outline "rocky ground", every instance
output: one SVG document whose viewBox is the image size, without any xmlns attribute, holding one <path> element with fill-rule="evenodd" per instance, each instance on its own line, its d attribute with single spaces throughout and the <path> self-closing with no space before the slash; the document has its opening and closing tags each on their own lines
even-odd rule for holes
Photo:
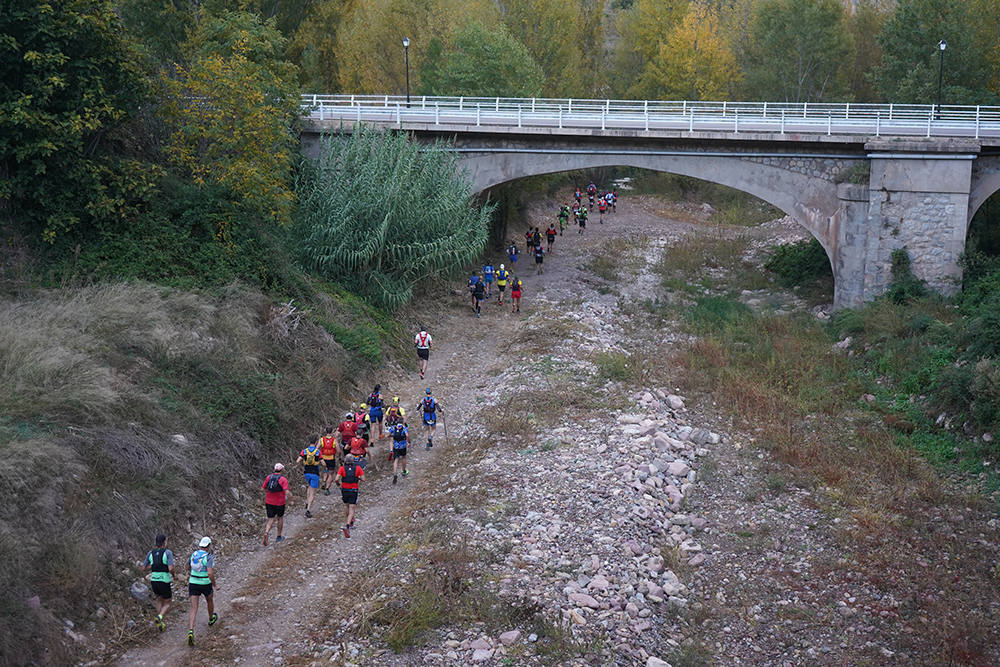
<svg viewBox="0 0 1000 667">
<path fill-rule="evenodd" d="M 490 302 L 477 320 L 461 293 L 434 313 L 435 350 L 429 379 L 446 410 L 447 436 L 440 427 L 433 451 L 412 447 L 411 478 L 394 487 L 382 467 L 362 492 L 358 529 L 349 541 L 338 532 L 341 508 L 335 496 L 321 497 L 316 519 L 292 518 L 286 544 L 263 548 L 250 533 L 228 545 L 220 562 L 220 626 L 200 634 L 197 648 L 184 647 L 181 614 L 175 611 L 169 631 L 121 657 L 118 664 L 558 665 L 833 664 L 935 664 L 941 662 L 900 618 L 903 595 L 871 578 L 844 543 L 844 525 L 852 520 L 822 487 L 796 484 L 795 475 L 774 463 L 710 396 L 684 396 L 673 384 L 661 350 L 688 340 L 679 330 L 650 330 L 637 305 L 658 295 L 660 277 L 652 269 L 664 247 L 695 234 L 752 235 L 747 259 L 759 262 L 764 248 L 804 236 L 788 219 L 747 230 L 711 228 L 706 210 L 639 196 L 624 198 L 602 226 L 595 218 L 583 236 L 572 227 L 558 240 L 541 276 L 523 254 L 518 269 L 526 284 L 522 314 Z M 741 297 L 756 306 L 790 311 L 807 307 L 796 296 L 773 291 L 768 299 L 751 290 Z M 425 383 L 398 372 L 381 383 L 414 403 Z M 986 528 L 980 514 L 951 526 L 963 540 Z M 540 202 L 529 214 L 543 228 L 555 211 L 555 202 Z M 982 537 L 984 557 L 996 557 L 994 542 Z"/>
</svg>

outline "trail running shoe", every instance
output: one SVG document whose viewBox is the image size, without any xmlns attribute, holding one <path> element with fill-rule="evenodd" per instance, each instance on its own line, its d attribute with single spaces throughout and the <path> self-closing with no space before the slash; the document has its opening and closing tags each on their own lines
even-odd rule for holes
<svg viewBox="0 0 1000 667">
<path fill-rule="evenodd" d="M 276 538 L 276 542 L 281 542 L 285 540 L 285 537 L 280 535 Z"/>
<path fill-rule="evenodd" d="M 307 509 L 305 513 L 306 518 L 312 518 L 312 514 L 310 510 Z"/>
<path fill-rule="evenodd" d="M 331 493 L 330 489 L 328 488 L 327 487 L 324 491 L 325 496 L 329 496 Z"/>
<path fill-rule="evenodd" d="M 215 624 L 218 620 L 218 615 L 217 613 L 213 613 L 210 618 L 207 625 L 211 626 Z"/>
<path fill-rule="evenodd" d="M 403 470 L 402 473 L 403 476 L 406 477 L 408 476 L 408 470 Z"/>
<path fill-rule="evenodd" d="M 165 629 L 165 623 L 163 619 L 162 615 L 157 615 L 154 620 L 159 632 L 163 632 Z"/>
<path fill-rule="evenodd" d="M 355 525 L 355 519 L 352 519 L 348 526 L 352 529 L 353 529 Z"/>
<path fill-rule="evenodd" d="M 189 630 L 187 638 L 187 645 L 190 646 L 194 646 L 194 635 L 193 630 Z"/>
<path fill-rule="evenodd" d="M 396 474 L 393 475 L 393 480 L 392 482 L 394 485 L 397 484 L 398 480 L 398 475 Z"/>
<path fill-rule="evenodd" d="M 343 533 L 346 538 L 350 538 L 350 526 L 346 523 L 342 528 Z"/>
<path fill-rule="evenodd" d="M 269 542 L 269 535 L 265 533 L 262 542 L 263 546 L 267 546 Z"/>
</svg>

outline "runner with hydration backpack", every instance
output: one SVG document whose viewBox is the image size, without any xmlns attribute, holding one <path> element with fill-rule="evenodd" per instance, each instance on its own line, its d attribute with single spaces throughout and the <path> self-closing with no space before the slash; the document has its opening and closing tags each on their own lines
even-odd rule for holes
<svg viewBox="0 0 1000 667">
<path fill-rule="evenodd" d="M 322 485 L 325 495 L 330 495 L 330 486 L 335 475 L 336 470 L 337 438 L 333 434 L 333 426 L 327 426 L 320 442 L 320 447 L 322 458 L 324 465 Z"/>
<path fill-rule="evenodd" d="M 490 298 L 492 293 L 492 286 L 494 279 L 495 270 L 492 264 L 488 263 L 483 267 L 483 281 L 485 285 L 485 298 Z"/>
<path fill-rule="evenodd" d="M 151 571 L 150 588 L 155 597 L 155 602 L 157 614 L 153 622 L 161 633 L 165 630 L 164 616 L 171 606 L 172 594 L 171 582 L 174 569 L 174 557 L 172 552 L 166 548 L 166 537 L 163 533 L 155 536 L 155 547 L 147 555 L 143 563 L 143 571 Z"/>
<path fill-rule="evenodd" d="M 266 491 L 265 502 L 266 515 L 267 519 L 262 544 L 267 547 L 269 540 L 269 533 L 276 520 L 277 524 L 277 537 L 276 542 L 280 542 L 285 539 L 282 534 L 283 526 L 283 519 L 287 498 L 291 496 L 288 481 L 283 475 L 284 466 L 280 463 L 275 463 L 272 473 L 266 478 L 261 488 Z"/>
<path fill-rule="evenodd" d="M 565 203 L 561 208 L 558 215 L 559 227 L 559 235 L 563 235 L 564 230 L 568 225 L 568 221 L 570 214 L 570 208 L 568 203 Z"/>
<path fill-rule="evenodd" d="M 426 449 L 429 450 L 433 445 L 433 436 L 436 429 L 437 413 L 443 411 L 440 406 L 432 395 L 432 389 L 428 387 L 424 398 L 418 403 L 417 409 L 423 411 L 423 423 L 425 432 L 427 435 Z"/>
<path fill-rule="evenodd" d="M 432 336 L 423 328 L 414 336 L 414 341 L 420 365 L 420 378 L 423 379 L 425 374 L 429 358 L 429 352 L 432 345 Z"/>
<path fill-rule="evenodd" d="M 212 627 L 218 620 L 218 616 L 214 610 L 214 592 L 217 588 L 214 570 L 214 556 L 206 549 L 212 544 L 211 537 L 205 536 L 199 541 L 199 549 L 193 552 L 189 560 L 189 630 L 187 638 L 187 645 L 194 646 L 194 627 L 198 610 L 199 598 L 204 596 L 209 616 L 208 625 Z"/>
<path fill-rule="evenodd" d="M 481 277 L 472 288 L 473 294 L 473 305 L 475 314 L 477 318 L 481 316 L 481 305 L 485 295 L 485 285 Z"/>
<path fill-rule="evenodd" d="M 516 245 L 512 240 L 509 246 L 508 245 L 507 253 L 513 269 L 518 259 L 518 250 Z"/>
<path fill-rule="evenodd" d="M 342 529 L 345 537 L 350 538 L 350 532 L 354 525 L 356 507 L 359 495 L 359 484 L 364 475 L 364 470 L 355 460 L 353 454 L 348 454 L 343 465 L 339 469 L 335 481 L 341 487 L 342 498 L 345 508 L 345 523 Z"/>
<path fill-rule="evenodd" d="M 503 300 L 504 292 L 506 288 L 509 275 L 503 263 L 501 264 L 497 273 L 498 301 L 499 306 L 503 304 Z"/>
<path fill-rule="evenodd" d="M 522 295 L 522 281 L 516 276 L 514 276 L 511 282 L 512 313 L 520 312 L 520 303 Z"/>
<path fill-rule="evenodd" d="M 546 231 L 547 249 L 547 253 L 551 254 L 557 231 L 554 225 L 550 224 Z"/>
<path fill-rule="evenodd" d="M 402 470 L 402 474 L 405 478 L 408 474 L 406 465 L 407 449 L 409 442 L 408 427 L 405 422 L 401 421 L 393 425 L 390 429 L 390 434 L 393 440 L 391 452 L 393 463 L 393 485 L 398 482 L 397 465 L 401 464 Z"/>
<path fill-rule="evenodd" d="M 303 464 L 303 474 L 307 485 L 305 514 L 306 518 L 312 518 L 311 508 L 315 499 L 316 492 L 319 486 L 319 468 L 322 457 L 321 449 L 317 443 L 320 438 L 316 437 L 305 446 L 301 451 L 296 461 Z"/>
<path fill-rule="evenodd" d="M 391 428 L 394 425 L 405 420 L 405 411 L 399 404 L 399 397 L 395 395 L 392 399 L 393 403 L 386 411 L 385 421 L 387 428 Z"/>
<path fill-rule="evenodd" d="M 378 423 L 379 439 L 384 438 L 383 421 L 384 416 L 383 407 L 383 400 L 380 391 L 382 385 L 376 384 L 368 399 L 369 415 L 370 420 L 373 424 Z"/>
<path fill-rule="evenodd" d="M 584 233 L 588 217 L 588 212 L 586 207 L 581 207 L 579 211 L 578 217 L 579 235 Z"/>
</svg>

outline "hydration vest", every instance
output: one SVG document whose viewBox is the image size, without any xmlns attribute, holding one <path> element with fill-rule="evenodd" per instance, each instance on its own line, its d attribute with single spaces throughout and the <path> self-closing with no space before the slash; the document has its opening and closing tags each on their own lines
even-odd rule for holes
<svg viewBox="0 0 1000 667">
<path fill-rule="evenodd" d="M 324 458 L 328 457 L 332 459 L 335 454 L 336 448 L 336 438 L 331 435 L 324 435 L 321 440 L 321 452 Z"/>
<path fill-rule="evenodd" d="M 307 468 L 313 468 L 317 467 L 320 459 L 320 450 L 314 445 L 311 446 L 304 449 L 302 453 L 304 465 Z"/>
<path fill-rule="evenodd" d="M 356 484 L 358 481 L 357 468 L 357 464 L 351 464 L 349 465 L 345 465 L 344 468 L 345 473 L 342 479 L 342 483 L 352 484 Z"/>
<path fill-rule="evenodd" d="M 193 553 L 190 559 L 190 566 L 191 574 L 189 579 L 189 583 L 204 585 L 211 584 L 211 580 L 208 575 L 207 571 L 208 567 L 208 553 L 200 549 Z"/>
<path fill-rule="evenodd" d="M 433 397 L 427 397 L 423 399 L 423 409 L 425 413 L 430 414 L 434 414 L 436 410 L 436 403 Z"/>
</svg>

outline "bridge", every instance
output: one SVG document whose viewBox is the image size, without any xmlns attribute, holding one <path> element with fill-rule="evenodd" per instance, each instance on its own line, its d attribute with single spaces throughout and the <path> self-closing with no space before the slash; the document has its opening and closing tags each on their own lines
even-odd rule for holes
<svg viewBox="0 0 1000 667">
<path fill-rule="evenodd" d="M 522 177 L 603 166 L 630 166 L 696 177 L 748 192 L 783 210 L 817 238 L 829 256 L 835 279 L 834 307 L 855 307 L 888 289 L 892 251 L 903 247 L 910 253 L 914 274 L 942 293 L 954 293 L 961 281 L 960 259 L 971 219 L 983 203 L 1000 188 L 1000 107 L 913 105 L 804 104 L 435 97 L 304 95 L 302 145 L 306 154 L 315 154 L 323 134 L 350 132 L 357 122 L 408 133 L 425 142 L 447 139 L 478 192 Z"/>
</svg>

